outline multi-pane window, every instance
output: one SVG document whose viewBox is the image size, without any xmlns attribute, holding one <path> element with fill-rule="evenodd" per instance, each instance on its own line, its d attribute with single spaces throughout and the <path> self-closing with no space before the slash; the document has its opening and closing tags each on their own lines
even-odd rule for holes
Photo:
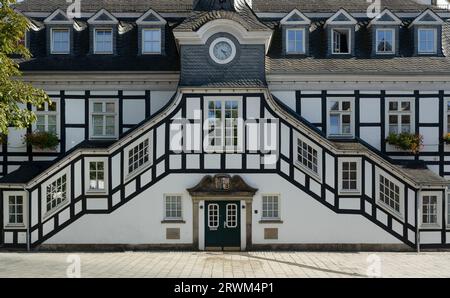
<svg viewBox="0 0 450 298">
<path fill-rule="evenodd" d="M 58 114 L 57 109 L 57 105 L 56 101 L 51 103 L 46 103 L 36 108 L 36 130 L 40 132 L 49 132 L 57 135 L 57 120 Z"/>
<path fill-rule="evenodd" d="M 219 205 L 217 204 L 209 204 L 208 207 L 208 225 L 209 229 L 216 230 L 218 229 L 219 225 Z"/>
<path fill-rule="evenodd" d="M 117 116 L 117 107 L 115 101 L 101 101 L 97 102 L 92 102 L 92 111 L 91 115 L 92 123 L 92 137 L 97 138 L 115 138 L 117 134 L 117 126 L 116 122 Z"/>
<path fill-rule="evenodd" d="M 142 47 L 143 47 L 142 51 L 144 54 L 161 53 L 161 29 L 143 29 L 142 32 Z"/>
<path fill-rule="evenodd" d="M 394 134 L 407 133 L 412 133 L 412 105 L 410 100 L 390 100 L 388 106 L 389 133 L 389 134 L 394 133 Z"/>
<path fill-rule="evenodd" d="M 376 52 L 380 54 L 392 54 L 394 51 L 394 32 L 396 32 L 392 29 L 377 29 L 376 32 Z"/>
<path fill-rule="evenodd" d="M 301 54 L 305 53 L 305 29 L 288 29 L 286 30 L 287 42 L 287 53 L 296 54 Z"/>
<path fill-rule="evenodd" d="M 148 163 L 150 159 L 149 148 L 149 139 L 145 139 L 145 140 L 134 147 L 128 152 L 128 172 L 129 174 L 134 172 L 135 171 Z"/>
<path fill-rule="evenodd" d="M 447 133 L 450 133 L 450 101 L 447 101 L 446 109 L 447 125 Z"/>
<path fill-rule="evenodd" d="M 348 29 L 332 29 L 332 53 L 335 54 L 350 54 L 350 42 L 351 44 L 350 35 L 350 30 Z"/>
<path fill-rule="evenodd" d="M 450 226 L 450 194 L 448 194 L 447 199 L 447 225 Z"/>
<path fill-rule="evenodd" d="M 105 189 L 105 163 L 102 161 L 90 161 L 89 164 L 89 186 L 91 191 L 104 191 Z"/>
<path fill-rule="evenodd" d="M 9 208 L 8 212 L 9 216 L 8 220 L 8 224 L 15 225 L 22 225 L 24 222 L 24 197 L 21 195 L 11 195 L 9 196 L 8 197 L 8 208 Z"/>
<path fill-rule="evenodd" d="M 423 196 L 422 201 L 422 224 L 427 225 L 437 225 L 438 223 L 438 200 L 437 196 Z"/>
<path fill-rule="evenodd" d="M 58 29 L 54 28 L 52 29 L 51 30 L 51 53 L 54 54 L 68 54 L 70 51 L 70 33 L 69 29 Z"/>
<path fill-rule="evenodd" d="M 318 151 L 314 148 L 299 138 L 297 140 L 297 162 L 308 169 L 317 174 L 319 173 L 318 160 Z"/>
<path fill-rule="evenodd" d="M 47 186 L 46 191 L 46 211 L 49 212 L 53 210 L 61 205 L 67 201 L 67 175 L 65 174 L 60 177 Z"/>
<path fill-rule="evenodd" d="M 227 204 L 226 207 L 226 227 L 229 228 L 236 228 L 238 224 L 238 220 L 237 216 L 238 212 L 238 205 L 236 204 Z"/>
<path fill-rule="evenodd" d="M 437 34 L 436 29 L 428 28 L 421 28 L 423 29 L 418 29 L 418 52 L 421 53 L 435 53 L 436 51 L 436 38 Z"/>
<path fill-rule="evenodd" d="M 182 217 L 182 197 L 179 195 L 166 195 L 165 198 L 165 219 L 181 219 Z"/>
<path fill-rule="evenodd" d="M 379 197 L 380 201 L 393 210 L 399 213 L 400 213 L 400 188 L 398 185 L 381 175 L 379 177 Z"/>
<path fill-rule="evenodd" d="M 358 164 L 355 160 L 355 162 L 351 161 L 344 161 L 341 166 L 342 176 L 342 191 L 347 192 L 359 191 L 358 190 Z"/>
<path fill-rule="evenodd" d="M 240 144 L 239 135 L 239 125 L 238 121 L 239 113 L 239 102 L 235 100 L 208 100 L 208 146 L 217 150 L 236 150 Z"/>
<path fill-rule="evenodd" d="M 112 53 L 113 51 L 113 33 L 112 29 L 95 29 L 94 31 L 95 37 L 94 36 L 95 43 L 94 53 Z"/>
<path fill-rule="evenodd" d="M 280 219 L 279 200 L 279 196 L 273 195 L 264 195 L 262 198 L 262 219 L 268 220 L 275 219 Z"/>
<path fill-rule="evenodd" d="M 345 100 L 334 100 L 330 102 L 329 119 L 329 136 L 352 136 L 352 106 L 351 101 Z"/>
</svg>

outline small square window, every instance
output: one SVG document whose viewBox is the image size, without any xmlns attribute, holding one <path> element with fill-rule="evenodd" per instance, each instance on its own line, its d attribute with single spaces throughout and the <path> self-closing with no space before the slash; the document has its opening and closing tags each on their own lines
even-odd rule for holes
<svg viewBox="0 0 450 298">
<path fill-rule="evenodd" d="M 420 28 L 422 29 L 418 29 L 418 53 L 423 54 L 431 54 L 436 53 L 437 49 L 437 30 L 433 28 Z"/>
<path fill-rule="evenodd" d="M 157 28 L 159 29 L 143 29 L 142 32 L 142 53 L 145 54 L 157 54 L 161 53 L 161 29 Z"/>
<path fill-rule="evenodd" d="M 287 28 L 286 33 L 287 53 L 290 54 L 304 54 L 305 52 L 305 29 L 288 29 Z"/>
<path fill-rule="evenodd" d="M 94 32 L 94 53 L 99 54 L 109 54 L 113 52 L 113 30 L 111 29 L 95 29 Z"/>
<path fill-rule="evenodd" d="M 395 42 L 394 38 L 395 34 L 395 30 L 393 29 L 377 29 L 376 32 L 376 50 L 377 54 L 393 54 L 395 51 Z"/>
<path fill-rule="evenodd" d="M 51 30 L 51 53 L 54 54 L 69 54 L 70 52 L 70 30 L 68 29 L 58 29 L 54 28 L 52 29 Z"/>
<path fill-rule="evenodd" d="M 351 34 L 351 30 L 349 29 L 332 29 L 332 54 L 350 54 L 351 52 L 351 40 L 350 36 Z"/>
</svg>

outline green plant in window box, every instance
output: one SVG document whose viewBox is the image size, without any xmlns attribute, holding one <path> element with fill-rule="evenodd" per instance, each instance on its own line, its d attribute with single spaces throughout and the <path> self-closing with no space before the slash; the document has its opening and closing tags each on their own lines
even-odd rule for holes
<svg viewBox="0 0 450 298">
<path fill-rule="evenodd" d="M 410 151 L 412 153 L 416 155 L 420 152 L 423 146 L 423 136 L 419 134 L 403 133 L 399 134 L 391 133 L 386 140 L 387 143 L 396 147 L 402 150 Z"/>
<path fill-rule="evenodd" d="M 25 135 L 25 144 L 30 145 L 34 148 L 41 150 L 49 149 L 51 150 L 55 150 L 59 143 L 60 142 L 57 135 L 55 133 L 47 132 L 42 132 L 36 131 L 32 133 L 30 133 Z"/>
<path fill-rule="evenodd" d="M 444 143 L 449 144 L 450 144 L 450 133 L 449 133 L 447 134 L 443 137 L 443 139 Z"/>
</svg>

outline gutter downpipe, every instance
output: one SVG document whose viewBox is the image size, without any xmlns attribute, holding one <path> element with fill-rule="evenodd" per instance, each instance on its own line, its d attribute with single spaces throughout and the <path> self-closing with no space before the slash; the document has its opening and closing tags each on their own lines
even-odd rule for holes
<svg viewBox="0 0 450 298">
<path fill-rule="evenodd" d="M 27 248 L 27 252 L 30 252 L 31 250 L 31 246 L 30 244 L 31 238 L 29 226 L 30 226 L 31 212 L 30 205 L 31 207 L 31 197 L 29 193 L 26 189 L 24 185 L 23 188 L 24 191 L 27 195 L 27 202 L 28 200 L 27 209 L 27 221 L 26 230 Z"/>
<path fill-rule="evenodd" d="M 419 255 L 421 251 L 420 248 L 420 232 L 419 223 L 420 211 L 419 200 L 420 202 L 419 195 L 421 194 L 422 190 L 422 185 L 419 189 L 419 193 L 416 194 L 416 208 L 417 212 L 416 221 L 416 238 L 417 252 Z"/>
</svg>

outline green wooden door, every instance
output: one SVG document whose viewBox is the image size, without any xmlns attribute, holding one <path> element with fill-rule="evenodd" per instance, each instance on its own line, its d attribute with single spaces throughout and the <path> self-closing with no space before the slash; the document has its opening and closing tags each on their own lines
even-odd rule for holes
<svg viewBox="0 0 450 298">
<path fill-rule="evenodd" d="M 217 248 L 221 249 L 226 248 L 239 248 L 241 244 L 240 237 L 241 232 L 240 211 L 240 201 L 207 201 L 205 211 L 205 248 Z"/>
</svg>

